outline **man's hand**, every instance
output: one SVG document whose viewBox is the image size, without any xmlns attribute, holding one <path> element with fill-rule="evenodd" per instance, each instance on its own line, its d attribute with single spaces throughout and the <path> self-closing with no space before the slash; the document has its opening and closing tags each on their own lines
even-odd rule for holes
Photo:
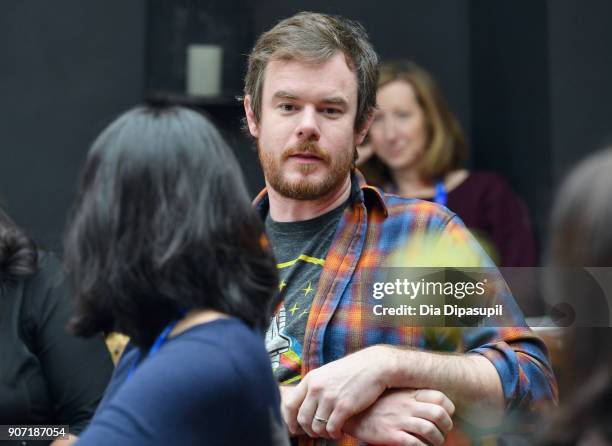
<svg viewBox="0 0 612 446">
<path fill-rule="evenodd" d="M 371 407 L 364 412 L 349 419 L 344 426 L 343 431 L 348 434 L 366 443 L 376 445 L 401 446 L 428 445 L 443 445 L 444 437 L 452 428 L 453 424 L 451 418 L 455 409 L 454 405 L 443 393 L 433 390 L 422 389 L 418 390 L 399 389 L 386 391 Z"/>
<path fill-rule="evenodd" d="M 291 433 L 296 434 L 300 427 L 311 437 L 330 437 L 336 439 L 341 437 L 343 424 L 351 417 L 363 411 L 373 404 L 387 388 L 386 378 L 390 373 L 393 357 L 385 346 L 373 346 L 327 364 L 308 373 L 297 387 L 287 397 L 284 403 L 285 408 L 284 417 Z"/>
<path fill-rule="evenodd" d="M 296 390 L 296 386 L 290 385 L 280 385 L 279 387 L 281 398 L 281 414 L 285 423 L 287 426 L 292 437 L 293 436 L 303 435 L 306 433 L 298 426 L 297 430 L 293 430 L 289 424 L 289 412 L 287 408 L 287 400 L 293 400 L 291 396 Z"/>
</svg>

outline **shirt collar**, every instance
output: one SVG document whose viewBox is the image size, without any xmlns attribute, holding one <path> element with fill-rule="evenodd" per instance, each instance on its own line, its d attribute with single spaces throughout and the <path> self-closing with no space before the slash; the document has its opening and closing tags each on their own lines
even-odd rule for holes
<svg viewBox="0 0 612 446">
<path fill-rule="evenodd" d="M 368 211 L 378 207 L 383 213 L 386 218 L 388 215 L 387 206 L 384 199 L 384 194 L 382 190 L 376 187 L 367 184 L 365 179 L 361 173 L 355 168 L 351 173 L 351 188 L 350 201 L 353 206 L 363 203 Z M 269 211 L 269 196 L 265 187 L 256 197 L 253 201 L 253 205 L 260 216 L 264 221 Z"/>
</svg>

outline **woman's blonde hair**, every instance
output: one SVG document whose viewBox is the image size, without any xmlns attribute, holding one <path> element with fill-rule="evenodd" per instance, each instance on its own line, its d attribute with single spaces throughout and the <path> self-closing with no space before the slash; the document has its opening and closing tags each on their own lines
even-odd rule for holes
<svg viewBox="0 0 612 446">
<path fill-rule="evenodd" d="M 394 81 L 400 80 L 409 83 L 414 90 L 416 99 L 424 114 L 427 134 L 427 146 L 419 167 L 421 178 L 428 182 L 432 182 L 453 170 L 464 167 L 467 157 L 467 149 L 464 136 L 458 121 L 449 106 L 432 76 L 425 70 L 413 62 L 403 60 L 383 63 L 379 68 L 378 89 Z M 391 179 L 387 169 L 382 175 L 387 182 Z"/>
</svg>

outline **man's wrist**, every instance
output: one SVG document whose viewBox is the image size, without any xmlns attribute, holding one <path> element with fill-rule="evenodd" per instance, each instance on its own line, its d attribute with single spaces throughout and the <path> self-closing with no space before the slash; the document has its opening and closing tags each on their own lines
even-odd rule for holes
<svg viewBox="0 0 612 446">
<path fill-rule="evenodd" d="M 379 364 L 379 368 L 381 379 L 385 387 L 390 388 L 404 387 L 401 383 L 405 377 L 405 373 L 402 369 L 401 364 L 404 360 L 403 356 L 406 352 L 406 350 L 390 345 L 378 345 L 370 348 L 379 350 L 379 353 L 383 359 Z"/>
<path fill-rule="evenodd" d="M 428 355 L 424 352 L 414 349 L 410 349 L 394 347 L 389 347 L 389 356 L 387 374 L 387 388 L 418 388 L 426 385 L 420 381 L 423 381 L 419 373 L 427 369 L 429 360 Z"/>
</svg>

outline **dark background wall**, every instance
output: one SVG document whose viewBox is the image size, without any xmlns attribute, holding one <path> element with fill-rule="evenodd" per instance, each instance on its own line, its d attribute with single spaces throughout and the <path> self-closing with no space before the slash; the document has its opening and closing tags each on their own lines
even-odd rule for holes
<svg viewBox="0 0 612 446">
<path fill-rule="evenodd" d="M 492 170 L 503 174 L 516 192 L 523 197 L 531 211 L 532 220 L 538 233 L 544 236 L 553 185 L 550 109 L 548 38 L 548 2 L 540 0 L 524 0 L 502 1 L 472 0 L 471 5 L 471 92 L 473 121 L 471 129 L 472 141 L 471 151 L 474 168 Z"/>
<path fill-rule="evenodd" d="M 566 0 L 550 0 L 549 5 L 549 21 L 548 34 L 550 69 L 549 86 L 551 97 L 549 112 L 552 131 L 551 138 L 553 174 L 555 181 L 559 181 L 569 168 L 582 158 L 587 151 L 612 145 L 612 30 L 610 19 L 612 15 L 612 2 L 605 0 L 589 0 L 585 2 Z"/>
<path fill-rule="evenodd" d="M 239 130 L 242 110 L 234 97 L 241 93 L 246 56 L 257 35 L 284 17 L 304 9 L 340 14 L 362 21 L 382 59 L 405 57 L 413 59 L 434 73 L 466 131 L 471 147 L 473 168 L 500 171 L 527 201 L 541 239 L 545 237 L 549 206 L 558 181 L 576 160 L 611 141 L 612 53 L 608 48 L 612 33 L 606 19 L 612 16 L 612 3 L 605 0 L 452 0 L 380 0 L 376 2 L 297 0 L 290 2 L 275 0 L 133 0 L 60 1 L 6 0 L 0 4 L 0 95 L 8 105 L 0 122 L 0 197 L 18 221 L 40 241 L 56 249 L 74 189 L 78 168 L 90 143 L 100 129 L 119 112 L 141 101 L 149 91 L 184 92 L 186 46 L 191 43 L 214 43 L 224 46 L 223 97 L 198 103 L 199 108 L 213 117 L 239 156 L 252 194 L 263 184 L 252 142 Z"/>
<path fill-rule="evenodd" d="M 65 219 L 75 188 L 78 170 L 89 145 L 103 126 L 120 112 L 139 102 L 143 94 L 146 2 L 142 0 L 112 0 L 96 1 L 64 0 L 51 2 L 31 0 L 5 0 L 0 3 L 0 96 L 3 105 L 0 122 L 0 199 L 8 208 L 13 217 L 29 231 L 38 242 L 51 249 L 58 250 Z"/>
</svg>

